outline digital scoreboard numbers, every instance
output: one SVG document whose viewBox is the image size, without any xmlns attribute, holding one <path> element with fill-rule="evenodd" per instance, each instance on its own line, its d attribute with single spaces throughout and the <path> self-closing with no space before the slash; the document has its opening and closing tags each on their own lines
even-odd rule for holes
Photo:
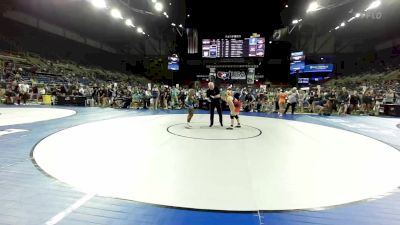
<svg viewBox="0 0 400 225">
<path fill-rule="evenodd" d="M 265 38 L 256 37 L 258 38 L 248 38 L 244 39 L 236 38 L 214 39 L 203 39 L 202 44 L 202 56 L 205 58 L 232 58 L 255 57 L 264 57 L 265 53 Z"/>
</svg>

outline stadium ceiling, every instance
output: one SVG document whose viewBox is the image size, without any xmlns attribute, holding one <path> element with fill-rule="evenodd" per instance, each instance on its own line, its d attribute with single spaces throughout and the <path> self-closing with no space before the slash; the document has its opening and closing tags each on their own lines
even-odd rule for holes
<svg viewBox="0 0 400 225">
<path fill-rule="evenodd" d="M 270 0 L 266 1 L 254 0 L 239 1 L 221 0 L 187 0 L 187 14 L 191 16 L 186 19 L 186 26 L 189 27 L 198 28 L 199 32 L 208 33 L 229 33 L 231 34 L 243 32 L 257 32 L 271 35 L 274 29 L 282 27 L 280 12 L 285 9 L 285 5 L 287 4 L 287 0 Z"/>
<path fill-rule="evenodd" d="M 400 21 L 400 0 L 320 0 L 316 1 L 312 0 L 307 1 L 301 0 L 289 0 L 287 9 L 282 12 L 283 24 L 293 27 L 293 21 L 297 22 L 296 26 L 303 32 L 309 32 L 316 30 L 318 35 L 326 34 L 330 31 L 335 34 L 338 38 L 346 39 L 353 38 L 366 38 L 380 40 L 390 39 L 399 36 L 400 24 L 396 21 Z M 312 2 L 317 2 L 318 6 L 316 10 L 311 12 L 306 13 Z M 381 2 L 376 8 L 370 8 L 371 4 Z M 298 19 L 303 19 L 299 23 Z"/>
<path fill-rule="evenodd" d="M 3 12 L 5 7 L 10 10 L 17 10 L 31 15 L 56 25 L 76 32 L 83 35 L 118 48 L 124 47 L 133 42 L 139 42 L 148 37 L 147 33 L 155 40 L 168 37 L 176 37 L 170 28 L 171 21 L 179 21 L 183 22 L 185 19 L 185 11 L 184 0 L 159 0 L 163 5 L 163 11 L 159 12 L 155 9 L 153 0 L 104 0 L 110 8 L 102 10 L 93 6 L 90 0 L 3 0 L 1 5 Z M 117 8 L 122 14 L 123 20 L 118 20 L 109 15 L 111 8 Z M 125 20 L 129 18 L 135 26 L 135 28 L 127 26 Z M 136 32 L 139 25 L 147 35 Z M 164 14 L 167 12 L 168 18 Z"/>
</svg>

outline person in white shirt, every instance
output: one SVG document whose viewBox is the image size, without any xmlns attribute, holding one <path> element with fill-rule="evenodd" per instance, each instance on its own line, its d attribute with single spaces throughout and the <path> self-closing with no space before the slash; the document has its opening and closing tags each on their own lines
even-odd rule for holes
<svg viewBox="0 0 400 225">
<path fill-rule="evenodd" d="M 289 94 L 288 97 L 286 109 L 285 108 L 284 114 L 286 114 L 290 106 L 291 106 L 292 114 L 293 116 L 295 109 L 296 105 L 298 101 L 299 95 L 297 90 L 298 89 L 294 87 Z"/>
<path fill-rule="evenodd" d="M 24 82 L 20 84 L 19 83 L 19 87 L 20 95 L 24 105 L 25 105 L 30 96 L 29 95 L 29 87 L 30 89 L 29 85 Z"/>
</svg>

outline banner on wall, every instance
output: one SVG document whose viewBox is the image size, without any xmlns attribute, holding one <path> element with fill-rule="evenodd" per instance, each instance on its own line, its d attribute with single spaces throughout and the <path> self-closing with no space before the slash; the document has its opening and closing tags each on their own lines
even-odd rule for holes
<svg viewBox="0 0 400 225">
<path fill-rule="evenodd" d="M 218 79 L 225 80 L 246 80 L 246 72 L 244 71 L 218 71 L 216 76 Z"/>
<path fill-rule="evenodd" d="M 254 84 L 255 76 L 255 68 L 248 68 L 247 80 L 247 84 Z"/>
<path fill-rule="evenodd" d="M 246 75 L 245 71 L 230 71 L 231 79 L 234 80 L 246 80 Z"/>
<path fill-rule="evenodd" d="M 211 82 L 214 82 L 216 78 L 216 69 L 217 68 L 214 67 L 210 68 L 209 78 Z"/>
</svg>

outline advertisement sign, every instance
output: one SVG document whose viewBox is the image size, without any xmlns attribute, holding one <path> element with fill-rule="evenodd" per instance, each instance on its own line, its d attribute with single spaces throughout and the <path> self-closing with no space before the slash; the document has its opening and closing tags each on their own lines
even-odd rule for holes
<svg viewBox="0 0 400 225">
<path fill-rule="evenodd" d="M 245 71 L 218 71 L 217 74 L 217 78 L 224 80 L 230 80 L 228 79 L 235 80 L 246 80 L 246 75 Z"/>
<path fill-rule="evenodd" d="M 230 77 L 227 72 L 220 71 L 218 72 L 217 73 L 217 78 L 224 80 L 230 79 Z"/>
<path fill-rule="evenodd" d="M 230 71 L 231 79 L 234 80 L 246 80 L 246 73 L 243 71 Z"/>
<path fill-rule="evenodd" d="M 310 83 L 309 78 L 298 78 L 298 83 L 301 84 L 309 84 Z"/>
<path fill-rule="evenodd" d="M 333 64 L 312 64 L 308 65 L 305 65 L 304 70 L 304 72 L 308 73 L 323 72 L 333 72 L 333 68 L 334 68 Z"/>
</svg>

